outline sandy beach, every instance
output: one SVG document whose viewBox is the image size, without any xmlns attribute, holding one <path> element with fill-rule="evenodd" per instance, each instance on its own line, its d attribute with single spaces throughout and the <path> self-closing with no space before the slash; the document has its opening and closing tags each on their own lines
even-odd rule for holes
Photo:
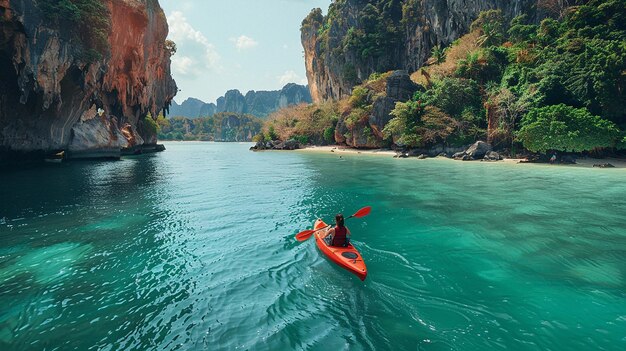
<svg viewBox="0 0 626 351">
<path fill-rule="evenodd" d="M 335 153 L 340 155 L 347 154 L 354 154 L 375 155 L 392 157 L 396 155 L 396 152 L 392 150 L 382 149 L 361 150 L 342 146 L 308 146 L 308 147 L 296 150 L 296 151 L 307 152 L 331 153 Z"/>
<path fill-rule="evenodd" d="M 524 159 L 510 158 L 505 158 L 504 160 L 496 162 L 487 162 L 490 163 L 516 164 L 523 165 L 542 165 L 558 167 L 572 167 L 593 168 L 593 164 L 598 164 L 611 163 L 615 168 L 626 169 L 626 159 L 619 159 L 611 158 L 597 159 L 588 157 L 586 158 L 580 158 L 576 160 L 577 164 L 559 164 L 551 165 L 539 163 L 519 163 Z M 392 157 L 397 154 L 394 150 L 382 149 L 363 150 L 340 146 L 310 146 L 296 151 L 303 152 L 328 153 L 334 153 L 338 155 L 370 155 Z M 452 160 L 444 157 L 438 157 L 436 158 L 429 158 L 429 160 L 437 159 L 442 160 Z M 423 161 L 414 157 L 412 157 L 407 160 L 418 161 Z M 483 161 L 465 161 L 468 162 L 485 162 Z"/>
</svg>

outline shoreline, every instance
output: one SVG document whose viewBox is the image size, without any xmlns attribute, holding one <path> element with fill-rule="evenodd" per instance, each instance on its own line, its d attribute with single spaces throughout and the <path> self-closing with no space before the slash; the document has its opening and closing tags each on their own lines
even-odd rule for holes
<svg viewBox="0 0 626 351">
<path fill-rule="evenodd" d="M 601 159 L 589 158 L 581 158 L 576 160 L 577 164 L 557 164 L 551 165 L 547 163 L 519 163 L 525 159 L 511 158 L 506 158 L 500 161 L 484 161 L 480 160 L 468 161 L 463 161 L 440 157 L 432 157 L 425 160 L 446 160 L 459 162 L 482 163 L 487 163 L 491 164 L 498 163 L 512 165 L 537 165 L 561 167 L 592 168 L 594 164 L 598 164 L 609 163 L 613 165 L 615 169 L 626 169 L 626 159 L 606 158 Z M 386 149 L 379 149 L 363 150 L 340 146 L 309 146 L 294 151 L 309 153 L 323 153 L 325 154 L 332 153 L 340 155 L 356 155 L 385 156 L 392 157 L 397 154 L 395 151 Z M 424 161 L 415 157 L 409 157 L 415 161 Z"/>
<path fill-rule="evenodd" d="M 347 154 L 361 154 L 368 155 L 389 156 L 393 157 L 398 153 L 394 151 L 386 149 L 364 149 L 364 150 L 341 146 L 308 146 L 293 151 L 306 152 L 326 153 Z"/>
</svg>

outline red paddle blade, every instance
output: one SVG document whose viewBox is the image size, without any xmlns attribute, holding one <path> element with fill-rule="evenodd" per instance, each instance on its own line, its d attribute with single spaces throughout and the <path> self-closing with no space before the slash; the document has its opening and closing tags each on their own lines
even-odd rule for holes
<svg viewBox="0 0 626 351">
<path fill-rule="evenodd" d="M 295 235 L 296 240 L 300 241 L 304 241 L 308 239 L 315 231 L 316 230 L 307 230 L 299 233 Z"/>
<path fill-rule="evenodd" d="M 368 206 L 363 208 L 358 211 L 353 215 L 351 217 L 361 218 L 366 216 L 370 214 L 371 210 L 371 206 Z"/>
</svg>

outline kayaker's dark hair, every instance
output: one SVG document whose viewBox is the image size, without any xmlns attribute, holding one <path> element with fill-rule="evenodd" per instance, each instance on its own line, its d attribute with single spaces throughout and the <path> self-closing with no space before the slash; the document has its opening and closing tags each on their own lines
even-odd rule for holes
<svg viewBox="0 0 626 351">
<path fill-rule="evenodd" d="M 337 226 L 342 227 L 344 227 L 344 218 L 343 214 L 339 213 L 341 214 L 337 214 L 335 218 Z"/>
</svg>

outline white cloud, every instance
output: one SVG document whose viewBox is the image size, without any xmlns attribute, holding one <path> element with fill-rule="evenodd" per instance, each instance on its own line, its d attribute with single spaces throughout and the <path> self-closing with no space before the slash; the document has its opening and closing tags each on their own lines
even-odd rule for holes
<svg viewBox="0 0 626 351">
<path fill-rule="evenodd" d="M 285 85 L 289 83 L 295 83 L 304 85 L 308 84 L 308 82 L 306 78 L 302 78 L 295 72 L 291 70 L 290 70 L 279 76 L 277 77 L 280 84 L 284 86 Z"/>
<path fill-rule="evenodd" d="M 258 46 L 258 42 L 251 38 L 245 35 L 242 35 L 237 38 L 231 38 L 230 40 L 234 43 L 236 48 L 240 51 L 250 49 L 255 47 Z"/>
<path fill-rule="evenodd" d="M 193 69 L 194 65 L 194 61 L 189 57 L 185 56 L 175 55 L 172 59 L 171 67 L 174 72 L 182 75 L 193 75 L 194 71 Z"/>
<path fill-rule="evenodd" d="M 193 46 L 200 46 L 201 51 L 203 51 L 202 55 L 204 59 L 204 67 L 213 71 L 220 71 L 222 68 L 220 64 L 221 57 L 213 45 L 209 41 L 203 33 L 193 28 L 188 22 L 181 11 L 174 11 L 167 17 L 169 28 L 169 38 L 177 43 L 179 51 L 194 51 Z M 187 56 L 178 58 L 174 54 L 172 65 L 178 65 L 178 69 L 185 71 L 183 74 L 190 74 L 191 70 L 191 66 L 199 64 Z"/>
</svg>

